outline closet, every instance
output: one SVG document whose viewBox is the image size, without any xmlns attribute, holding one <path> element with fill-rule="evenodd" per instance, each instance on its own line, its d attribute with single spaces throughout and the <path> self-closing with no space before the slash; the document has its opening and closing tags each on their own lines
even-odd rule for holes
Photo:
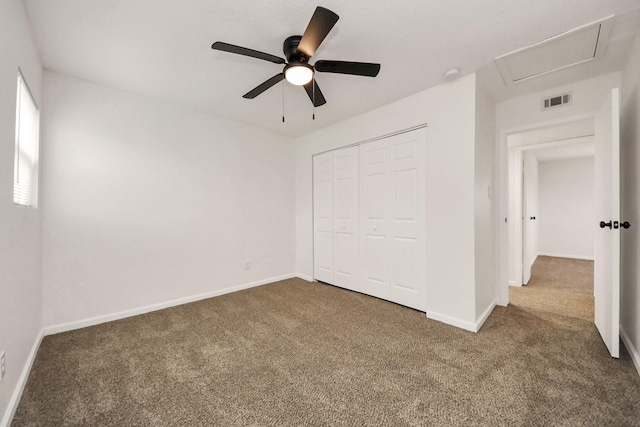
<svg viewBox="0 0 640 427">
<path fill-rule="evenodd" d="M 319 281 L 350 289 L 424 311 L 426 310 L 426 279 L 425 262 L 426 250 L 425 227 L 425 162 L 426 128 L 422 128 L 357 145 L 318 154 L 313 159 L 314 278 Z"/>
</svg>

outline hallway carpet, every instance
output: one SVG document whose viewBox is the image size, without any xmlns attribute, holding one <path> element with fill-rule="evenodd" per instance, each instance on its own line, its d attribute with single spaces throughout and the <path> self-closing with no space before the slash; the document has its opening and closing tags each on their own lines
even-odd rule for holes
<svg viewBox="0 0 640 427">
<path fill-rule="evenodd" d="M 592 311 L 592 262 L 541 258 L 534 268 L 534 279 L 527 287 L 511 289 L 511 306 L 496 308 L 479 333 L 474 334 L 426 318 L 423 313 L 360 294 L 327 285 L 292 279 L 126 319 L 47 337 L 43 340 L 12 426 L 345 426 L 631 426 L 640 424 L 640 378 L 623 346 L 620 360 L 610 358 L 589 316 Z"/>
<path fill-rule="evenodd" d="M 594 315 L 594 278 L 593 273 L 594 265 L 593 261 L 543 256 L 538 256 L 533 266 L 531 279 L 527 286 L 519 288 L 510 288 L 510 303 L 525 308 L 529 308 L 541 311 L 580 318 L 593 323 Z"/>
</svg>

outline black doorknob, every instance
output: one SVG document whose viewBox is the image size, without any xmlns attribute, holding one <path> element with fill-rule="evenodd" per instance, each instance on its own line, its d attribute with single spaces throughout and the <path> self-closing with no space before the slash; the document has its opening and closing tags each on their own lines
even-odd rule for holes
<svg viewBox="0 0 640 427">
<path fill-rule="evenodd" d="M 621 227 L 626 229 L 630 228 L 631 224 L 627 221 L 624 222 L 620 224 Z"/>
<path fill-rule="evenodd" d="M 612 222 L 610 221 L 605 223 L 604 221 L 600 221 L 599 225 L 601 229 L 607 227 L 611 229 L 612 227 Z"/>
</svg>

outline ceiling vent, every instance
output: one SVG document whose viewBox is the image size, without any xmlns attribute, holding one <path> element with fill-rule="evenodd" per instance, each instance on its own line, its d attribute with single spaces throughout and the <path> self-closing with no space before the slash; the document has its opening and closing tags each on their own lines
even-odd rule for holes
<svg viewBox="0 0 640 427">
<path fill-rule="evenodd" d="M 542 110 L 544 110 L 565 105 L 572 103 L 572 96 L 570 92 L 564 94 L 550 97 L 543 99 L 541 104 L 542 106 Z"/>
<path fill-rule="evenodd" d="M 510 85 L 537 77 L 575 65 L 587 62 L 600 57 L 604 54 L 613 22 L 614 14 L 603 19 L 554 36 L 535 44 L 506 54 L 495 58 L 496 64 L 499 69 L 506 84 Z"/>
</svg>

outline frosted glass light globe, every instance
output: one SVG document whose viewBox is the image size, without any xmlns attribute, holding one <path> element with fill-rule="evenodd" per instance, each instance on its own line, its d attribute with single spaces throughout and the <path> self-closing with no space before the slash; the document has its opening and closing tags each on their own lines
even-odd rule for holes
<svg viewBox="0 0 640 427">
<path fill-rule="evenodd" d="M 294 85 L 300 86 L 304 85 L 308 83 L 312 80 L 313 74 L 313 70 L 310 66 L 306 65 L 291 65 L 285 69 L 285 77 L 287 81 Z"/>
</svg>

